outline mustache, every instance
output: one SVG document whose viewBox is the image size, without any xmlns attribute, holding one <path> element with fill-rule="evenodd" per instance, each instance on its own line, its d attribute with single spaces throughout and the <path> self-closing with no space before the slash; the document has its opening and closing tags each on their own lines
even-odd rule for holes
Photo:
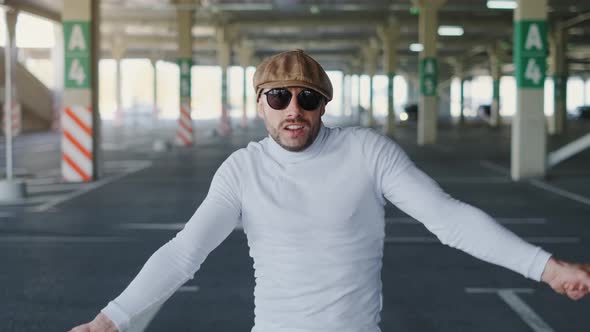
<svg viewBox="0 0 590 332">
<path fill-rule="evenodd" d="M 290 124 L 303 124 L 309 127 L 312 125 L 307 121 L 305 119 L 301 118 L 297 117 L 299 118 L 285 120 L 281 123 L 281 127 L 283 127 Z"/>
</svg>

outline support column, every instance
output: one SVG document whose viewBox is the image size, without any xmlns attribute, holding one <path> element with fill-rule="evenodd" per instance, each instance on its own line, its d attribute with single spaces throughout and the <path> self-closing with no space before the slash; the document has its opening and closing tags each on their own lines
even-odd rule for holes
<svg viewBox="0 0 590 332">
<path fill-rule="evenodd" d="M 26 187 L 23 181 L 15 179 L 13 173 L 13 151 L 12 142 L 14 129 L 18 130 L 21 128 L 13 128 L 13 115 L 19 116 L 20 112 L 13 114 L 14 110 L 13 106 L 16 99 L 15 90 L 15 85 L 16 54 L 15 29 L 18 12 L 10 7 L 5 7 L 5 18 L 7 29 L 6 33 L 5 54 L 5 62 L 4 67 L 5 71 L 4 102 L 4 131 L 5 135 L 6 169 L 6 178 L 0 181 L 0 201 L 13 203 L 16 202 L 22 202 L 26 195 Z"/>
<path fill-rule="evenodd" d="M 233 31 L 227 26 L 222 25 L 217 27 L 216 31 L 217 43 L 217 51 L 218 63 L 221 68 L 222 73 L 221 80 L 221 104 L 222 106 L 220 123 L 218 129 L 218 133 L 222 136 L 227 136 L 231 134 L 232 130 L 230 121 L 229 110 L 230 106 L 228 100 L 228 84 L 227 86 L 228 75 L 227 71 L 230 64 L 231 56 L 231 46 Z"/>
<path fill-rule="evenodd" d="M 459 111 L 459 119 L 458 121 L 459 125 L 463 125 L 465 122 L 465 117 L 464 113 L 465 105 L 465 89 L 464 89 L 466 78 L 465 67 L 462 59 L 453 58 L 451 62 L 456 76 L 460 80 L 459 102 L 460 106 Z"/>
<path fill-rule="evenodd" d="M 99 179 L 99 149 L 100 117 L 98 111 L 98 89 L 99 31 L 99 0 L 64 0 L 62 13 L 65 50 L 65 71 L 64 112 L 62 116 L 62 175 L 64 180 L 70 182 L 86 182 Z"/>
<path fill-rule="evenodd" d="M 126 50 L 125 43 L 122 37 L 122 31 L 119 31 L 113 39 L 112 42 L 112 55 L 116 63 L 115 76 L 115 85 L 116 107 L 114 117 L 114 125 L 118 127 L 119 126 L 123 125 L 124 119 L 122 97 L 122 79 L 121 62 L 125 55 Z"/>
<path fill-rule="evenodd" d="M 490 71 L 493 83 L 493 88 L 491 108 L 490 117 L 490 126 L 495 128 L 499 126 L 501 122 L 500 111 L 500 90 L 501 68 L 502 64 L 500 60 L 498 47 L 496 46 L 491 47 L 489 51 L 490 67 Z"/>
<path fill-rule="evenodd" d="M 375 126 L 375 120 L 373 110 L 373 96 L 374 94 L 373 89 L 373 85 L 374 75 L 376 74 L 377 58 L 377 52 L 376 41 L 372 41 L 369 45 L 366 45 L 363 49 L 365 60 L 365 66 L 366 74 L 369 75 L 370 80 L 369 83 L 369 107 L 367 113 L 367 121 L 366 126 L 371 128 Z"/>
<path fill-rule="evenodd" d="M 152 120 L 152 124 L 154 128 L 156 126 L 159 117 L 158 98 L 158 80 L 157 67 L 158 57 L 154 54 L 150 59 L 151 64 L 153 69 L 153 84 L 152 88 L 153 92 L 153 103 Z"/>
<path fill-rule="evenodd" d="M 394 134 L 395 128 L 395 113 L 394 104 L 395 106 L 394 97 L 394 81 L 397 62 L 397 49 L 399 37 L 399 23 L 393 18 L 389 18 L 387 25 L 383 26 L 378 29 L 378 34 L 382 42 L 384 51 L 383 58 L 383 68 L 388 80 L 387 105 L 387 118 L 385 131 L 386 135 L 391 136 Z"/>
<path fill-rule="evenodd" d="M 437 134 L 437 89 L 438 77 L 437 46 L 438 10 L 447 0 L 413 0 L 414 4 L 418 6 L 420 11 L 419 20 L 419 38 L 420 42 L 423 46 L 423 50 L 420 54 L 420 63 L 419 67 L 421 96 L 418 109 L 418 145 L 432 144 L 436 142 Z"/>
<path fill-rule="evenodd" d="M 568 68 L 566 51 L 567 41 L 567 29 L 562 28 L 559 24 L 555 24 L 552 29 L 549 42 L 550 42 L 550 71 L 553 75 L 554 89 L 554 110 L 553 115 L 550 120 L 552 123 L 551 127 L 553 130 L 552 134 L 559 135 L 565 133 L 567 120 L 567 111 L 566 107 Z"/>
<path fill-rule="evenodd" d="M 253 58 L 255 51 L 254 46 L 249 42 L 244 40 L 239 50 L 240 65 L 242 66 L 243 70 L 243 77 L 242 83 L 243 87 L 242 110 L 242 117 L 240 125 L 243 129 L 248 127 L 247 106 L 247 67 L 253 63 Z"/>
<path fill-rule="evenodd" d="M 191 70 L 193 61 L 192 46 L 192 37 L 193 11 L 189 10 L 177 9 L 178 37 L 178 51 L 177 60 L 180 71 L 180 114 L 176 134 L 176 144 L 182 146 L 191 146 L 194 142 L 194 136 L 193 123 L 191 115 Z"/>
<path fill-rule="evenodd" d="M 360 80 L 362 68 L 361 63 L 361 56 L 352 59 L 351 64 L 351 68 L 356 80 L 356 94 L 357 98 L 355 107 L 353 107 L 351 102 L 351 116 L 352 122 L 356 125 L 360 125 L 361 117 L 361 103 L 360 96 L 361 92 L 360 85 Z M 352 92 L 352 83 L 351 85 L 351 94 Z"/>
<path fill-rule="evenodd" d="M 517 180 L 532 177 L 544 176 L 546 171 L 546 141 L 544 107 L 544 84 L 546 67 L 547 45 L 547 0 L 518 0 L 518 7 L 514 13 L 514 53 L 515 73 L 517 84 L 517 106 L 512 126 L 511 171 L 512 179 Z"/>
<path fill-rule="evenodd" d="M 61 131 L 61 113 L 63 106 L 64 76 L 64 38 L 62 25 L 58 24 L 54 24 L 54 32 L 55 44 L 51 51 L 51 53 L 53 68 L 54 86 L 53 93 L 53 114 L 52 129 L 56 131 Z"/>
<path fill-rule="evenodd" d="M 19 135 L 22 130 L 22 118 L 21 105 L 18 98 L 18 93 L 16 83 L 16 70 L 18 50 L 16 45 L 15 32 L 19 11 L 15 9 L 8 7 L 5 12 L 5 18 L 7 29 L 7 42 L 5 48 L 5 67 L 11 69 L 6 71 L 7 74 L 6 81 L 10 80 L 10 100 L 5 98 L 4 110 L 6 110 L 3 122 L 3 126 L 4 134 L 12 138 Z M 5 101 L 11 101 L 8 103 Z"/>
</svg>

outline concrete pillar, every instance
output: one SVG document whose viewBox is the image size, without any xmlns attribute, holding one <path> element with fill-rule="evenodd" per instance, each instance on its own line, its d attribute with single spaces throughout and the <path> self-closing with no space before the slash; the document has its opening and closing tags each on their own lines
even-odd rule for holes
<svg viewBox="0 0 590 332">
<path fill-rule="evenodd" d="M 5 103 L 4 110 L 10 110 L 10 112 L 4 112 L 3 127 L 4 135 L 9 135 L 11 138 L 20 134 L 22 130 L 22 120 L 21 105 L 18 97 L 18 93 L 16 83 L 16 69 L 18 53 L 15 36 L 15 32 L 19 11 L 8 6 L 5 12 L 5 19 L 8 30 L 7 28 L 7 47 L 5 47 L 5 64 L 6 68 L 11 67 L 6 71 L 7 77 L 6 76 L 7 82 L 10 81 L 10 103 Z M 8 97 L 4 100 L 7 101 Z"/>
<path fill-rule="evenodd" d="M 553 130 L 552 134 L 559 135 L 564 133 L 566 129 L 567 115 L 567 110 L 566 108 L 568 69 L 566 49 L 567 43 L 567 29 L 562 28 L 559 24 L 555 24 L 552 28 L 549 41 L 550 43 L 550 71 L 553 75 L 554 89 L 554 112 L 550 120 L 553 124 L 550 126 Z"/>
<path fill-rule="evenodd" d="M 418 126 L 418 145 L 432 144 L 436 142 L 437 132 L 437 88 L 438 78 L 437 45 L 438 10 L 447 0 L 413 0 L 414 4 L 419 7 L 420 12 L 419 19 L 419 38 L 420 42 L 423 46 L 423 50 L 420 54 L 420 65 L 419 69 L 420 75 L 421 96 L 419 105 Z"/>
<path fill-rule="evenodd" d="M 242 110 L 242 117 L 240 125 L 243 129 L 248 127 L 247 109 L 247 67 L 253 63 L 253 57 L 255 53 L 254 45 L 251 43 L 243 40 L 241 47 L 239 48 L 239 52 L 240 64 L 243 69 L 243 82 L 242 80 L 243 87 Z"/>
<path fill-rule="evenodd" d="M 52 130 L 61 130 L 61 113 L 63 106 L 64 76 L 64 38 L 62 24 L 54 24 L 54 32 L 55 44 L 51 51 L 51 53 L 53 68 L 54 86 L 53 93 L 54 100 L 53 109 L 53 115 Z"/>
<path fill-rule="evenodd" d="M 229 110 L 230 106 L 228 100 L 228 86 L 227 82 L 228 78 L 228 73 L 227 73 L 231 58 L 231 51 L 232 31 L 228 26 L 217 26 L 216 32 L 217 42 L 217 55 L 218 63 L 221 69 L 221 103 L 222 107 L 221 112 L 221 117 L 218 129 L 218 133 L 222 136 L 227 136 L 231 134 L 232 130 L 230 121 Z"/>
<path fill-rule="evenodd" d="M 15 30 L 18 17 L 18 11 L 9 7 L 5 11 L 5 20 L 7 29 L 6 34 L 6 42 L 4 51 L 5 61 L 4 67 L 5 69 L 4 104 L 3 108 L 4 112 L 3 125 L 3 129 L 6 141 L 6 178 L 9 182 L 13 180 L 12 141 L 15 129 L 13 126 L 13 121 L 15 106 L 18 102 L 16 91 L 15 73 L 16 71 L 16 51 Z"/>
<path fill-rule="evenodd" d="M 466 80 L 464 74 L 460 74 L 462 75 L 458 75 L 460 82 L 460 109 L 459 120 L 459 124 L 464 124 L 465 120 L 464 112 L 465 110 L 465 84 Z"/>
<path fill-rule="evenodd" d="M 98 64 L 100 48 L 99 43 L 100 38 L 99 23 L 99 0 L 64 0 L 62 14 L 65 49 L 65 74 L 64 108 L 62 119 L 62 176 L 65 181 L 74 182 L 97 180 L 100 173 L 99 164 L 100 134 L 100 119 L 98 107 Z"/>
<path fill-rule="evenodd" d="M 397 62 L 397 49 L 400 31 L 399 30 L 399 23 L 394 18 L 390 18 L 387 24 L 378 28 L 378 34 L 383 45 L 384 54 L 383 55 L 383 69 L 388 78 L 387 107 L 387 118 L 385 131 L 386 135 L 391 136 L 394 134 L 395 126 L 394 92 L 394 81 Z"/>
<path fill-rule="evenodd" d="M 461 59 L 453 58 L 452 65 L 454 69 L 455 75 L 459 80 L 460 84 L 459 97 L 459 116 L 458 123 L 462 126 L 465 122 L 465 117 L 464 112 L 465 106 L 465 92 L 464 85 L 465 87 L 466 76 L 465 67 Z"/>
<path fill-rule="evenodd" d="M 544 107 L 544 84 L 546 67 L 547 41 L 547 0 L 518 0 L 518 7 L 514 13 L 514 53 L 515 73 L 517 84 L 517 106 L 512 126 L 511 171 L 512 179 L 517 180 L 532 177 L 544 176 L 546 169 L 546 141 Z"/>
<path fill-rule="evenodd" d="M 500 81 L 502 72 L 501 71 L 501 66 L 502 64 L 500 60 L 498 46 L 493 46 L 488 51 L 490 63 L 490 71 L 492 79 L 493 85 L 492 99 L 490 115 L 490 127 L 498 127 L 501 121 L 500 112 Z"/>
<path fill-rule="evenodd" d="M 121 62 L 125 55 L 126 50 L 125 43 L 122 36 L 122 30 L 113 37 L 112 44 L 112 55 L 116 63 L 115 72 L 115 86 L 116 106 L 114 120 L 114 126 L 122 126 L 124 118 L 122 97 L 122 77 Z"/>
<path fill-rule="evenodd" d="M 375 120 L 373 112 L 373 94 L 374 96 L 373 87 L 373 80 L 376 73 L 377 61 L 377 56 L 378 50 L 376 46 L 377 42 L 372 40 L 370 44 L 365 46 L 363 49 L 363 53 L 365 60 L 365 70 L 370 79 L 369 84 L 369 105 L 367 113 L 367 120 L 366 125 L 369 127 L 375 127 Z"/>
<path fill-rule="evenodd" d="M 153 111 L 152 115 L 153 125 L 157 122 L 159 114 L 158 101 L 158 78 L 157 67 L 158 57 L 153 55 L 150 59 L 151 64 L 153 69 L 153 84 L 152 88 L 153 94 Z"/>
<path fill-rule="evenodd" d="M 407 95 L 407 104 L 417 103 L 418 102 L 417 89 L 417 85 L 416 78 L 408 75 L 407 78 L 406 76 L 408 86 Z"/>
<path fill-rule="evenodd" d="M 360 80 L 362 69 L 361 60 L 360 56 L 351 60 L 351 68 L 353 73 L 354 73 L 356 85 L 356 95 L 357 97 L 355 106 L 353 108 L 351 104 L 351 116 L 353 124 L 360 125 L 360 120 L 361 113 L 360 111 L 361 107 L 361 103 L 360 94 L 361 96 Z M 352 83 L 351 85 L 351 93 L 352 91 Z"/>
<path fill-rule="evenodd" d="M 176 144 L 182 146 L 191 146 L 194 142 L 194 136 L 193 123 L 191 115 L 191 70 L 193 61 L 192 40 L 193 10 L 177 9 L 177 21 L 178 49 L 177 60 L 180 71 L 180 112 L 178 124 L 176 132 Z"/>
</svg>

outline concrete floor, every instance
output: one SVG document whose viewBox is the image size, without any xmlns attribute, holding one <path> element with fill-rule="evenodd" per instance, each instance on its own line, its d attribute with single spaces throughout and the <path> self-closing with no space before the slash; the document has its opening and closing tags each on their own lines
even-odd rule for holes
<svg viewBox="0 0 590 332">
<path fill-rule="evenodd" d="M 197 126 L 197 145 L 189 149 L 174 148 L 164 152 L 152 151 L 153 137 L 171 137 L 174 128 L 142 126 L 120 129 L 104 126 L 104 175 L 101 181 L 90 184 L 64 184 L 59 181 L 59 136 L 55 133 L 32 134 L 18 137 L 15 142 L 15 172 L 27 181 L 30 195 L 22 205 L 0 206 L 0 261 L 4 267 L 0 278 L 0 331 L 64 331 L 91 318 L 126 286 L 153 251 L 168 240 L 189 217 L 206 195 L 210 180 L 216 168 L 232 151 L 266 135 L 259 123 L 247 132 L 239 131 L 229 140 L 211 136 L 214 123 L 201 121 Z M 588 331 L 589 298 L 574 302 L 556 294 L 545 285 L 526 280 L 513 272 L 481 262 L 463 253 L 439 244 L 425 228 L 389 204 L 386 209 L 388 242 L 384 254 L 384 303 L 381 328 L 385 331 Z M 550 171 L 548 178 L 513 183 L 507 175 L 509 160 L 509 128 L 494 130 L 474 124 L 462 128 L 441 126 L 438 144 L 427 147 L 416 146 L 415 126 L 409 124 L 398 129 L 396 138 L 415 162 L 452 195 L 481 208 L 513 231 L 562 258 L 590 262 L 590 149 Z M 253 271 L 244 233 L 237 229 L 207 260 L 191 282 L 172 297 L 156 315 L 145 331 L 249 331 L 253 323 Z M 590 122 L 572 124 L 566 137 L 549 140 L 550 150 L 590 131 Z M 4 153 L 1 149 L 0 165 L 4 165 Z"/>
</svg>

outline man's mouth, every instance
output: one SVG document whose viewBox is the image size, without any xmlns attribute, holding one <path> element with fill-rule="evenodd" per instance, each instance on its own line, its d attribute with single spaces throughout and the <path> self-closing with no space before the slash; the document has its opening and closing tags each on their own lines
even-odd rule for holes
<svg viewBox="0 0 590 332">
<path fill-rule="evenodd" d="M 289 133 L 289 136 L 293 138 L 297 137 L 302 134 L 304 133 L 306 126 L 303 124 L 300 123 L 296 124 L 289 124 L 283 127 L 284 130 Z"/>
<path fill-rule="evenodd" d="M 287 125 L 285 128 L 285 129 L 290 130 L 299 130 L 304 128 L 304 125 L 296 124 L 298 125 L 294 124 L 290 124 L 292 125 Z"/>
</svg>

